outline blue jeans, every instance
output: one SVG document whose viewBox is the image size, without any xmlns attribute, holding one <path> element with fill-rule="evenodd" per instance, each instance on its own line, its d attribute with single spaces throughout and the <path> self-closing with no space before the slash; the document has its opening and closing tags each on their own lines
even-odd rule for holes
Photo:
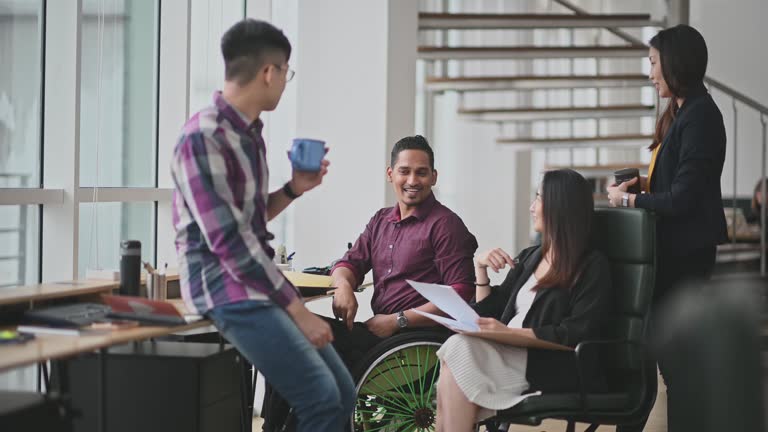
<svg viewBox="0 0 768 432">
<path fill-rule="evenodd" d="M 208 316 L 223 336 L 241 352 L 292 407 L 297 418 L 299 432 L 340 432 L 348 424 L 355 402 L 355 388 L 350 374 L 342 361 L 330 344 L 320 349 L 313 346 L 298 328 L 285 310 L 269 301 L 250 300 L 216 307 L 208 312 Z"/>
</svg>

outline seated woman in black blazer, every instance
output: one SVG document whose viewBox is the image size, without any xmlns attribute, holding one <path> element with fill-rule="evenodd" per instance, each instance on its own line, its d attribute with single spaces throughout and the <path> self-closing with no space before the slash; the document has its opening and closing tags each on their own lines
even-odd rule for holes
<svg viewBox="0 0 768 432">
<path fill-rule="evenodd" d="M 528 336 L 573 347 L 583 340 L 601 337 L 602 323 L 610 311 L 611 287 L 609 263 L 603 255 L 589 248 L 590 232 L 594 205 L 591 187 L 581 175 L 571 170 L 558 170 L 545 173 L 540 189 L 530 209 L 536 231 L 542 234 L 542 245 L 524 249 L 515 260 L 501 249 L 494 249 L 476 257 L 476 302 L 472 305 L 481 317 L 478 321 L 481 330 L 521 331 Z M 476 421 L 493 415 L 495 411 L 509 408 L 519 402 L 523 393 L 534 391 L 565 391 L 577 388 L 577 375 L 571 352 L 520 348 L 460 334 L 450 337 L 437 353 L 442 362 L 438 387 L 437 431 L 471 431 Z M 508 265 L 512 267 L 501 286 L 490 286 L 487 269 L 497 272 Z"/>
</svg>

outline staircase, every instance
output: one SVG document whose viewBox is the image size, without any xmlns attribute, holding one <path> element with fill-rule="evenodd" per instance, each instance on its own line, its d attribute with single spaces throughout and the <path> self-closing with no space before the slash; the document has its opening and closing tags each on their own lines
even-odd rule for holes
<svg viewBox="0 0 768 432">
<path fill-rule="evenodd" d="M 664 19 L 657 19 L 646 13 L 590 13 L 567 0 L 521 3 L 514 7 L 537 6 L 548 10 L 509 13 L 507 4 L 496 2 L 424 1 L 418 19 L 420 38 L 417 55 L 423 66 L 420 87 L 423 91 L 424 131 L 429 138 L 434 136 L 436 98 L 443 95 L 458 95 L 456 119 L 461 122 L 497 125 L 496 145 L 532 153 L 534 162 L 543 158 L 543 165 L 532 164 L 534 176 L 541 169 L 571 167 L 594 181 L 596 205 L 606 205 L 604 190 L 613 170 L 623 167 L 639 167 L 644 175 L 651 155 L 646 149 L 651 142 L 656 117 L 662 107 L 647 77 L 647 40 L 660 29 L 688 19 L 687 1 L 668 2 Z M 735 154 L 738 150 L 737 105 L 759 114 L 762 124 L 763 161 L 768 147 L 766 132 L 768 108 L 711 77 L 706 77 L 705 82 L 714 96 L 725 96 L 732 101 L 734 122 L 730 127 L 728 152 Z M 733 191 L 723 191 L 736 202 L 736 175 L 739 171 L 735 165 L 725 169 L 734 172 Z M 766 256 L 761 254 L 761 273 L 766 273 Z M 766 251 L 766 237 L 762 235 L 760 250 Z M 719 101 L 720 108 L 724 111 L 730 107 Z"/>
<path fill-rule="evenodd" d="M 602 176 L 595 183 L 596 187 L 604 187 L 607 174 L 601 167 L 602 154 L 614 149 L 631 149 L 634 156 L 613 161 L 618 166 L 647 166 L 641 159 L 643 150 L 652 139 L 648 126 L 653 124 L 657 109 L 642 89 L 651 87 L 647 75 L 640 73 L 649 48 L 623 29 L 632 29 L 636 35 L 641 28 L 659 29 L 663 24 L 647 14 L 590 14 L 569 3 L 555 1 L 564 12 L 537 13 L 421 12 L 418 21 L 423 40 L 418 49 L 418 58 L 425 62 L 427 73 L 422 84 L 429 97 L 456 91 L 462 100 L 457 113 L 462 121 L 499 124 L 496 144 L 521 150 L 542 151 L 546 154 L 545 169 L 557 164 L 575 167 L 574 149 L 586 149 L 595 152 L 594 164 L 578 166 L 578 170 L 587 177 Z M 467 73 L 473 67 L 484 62 L 499 65 L 506 61 L 511 66 L 500 70 L 519 73 L 499 74 Z M 490 105 L 482 99 L 484 94 L 516 94 L 516 103 Z M 570 149 L 570 160 L 564 165 L 562 160 L 549 160 L 549 150 Z M 592 63 L 591 73 L 585 73 L 574 66 L 576 62 Z M 518 35 L 516 43 L 502 44 L 504 32 Z M 632 96 L 610 99 L 610 92 L 628 90 Z M 636 124 L 631 129 L 611 127 L 613 121 Z M 588 101 L 573 92 L 577 89 L 594 92 Z M 611 61 L 633 62 L 630 67 L 611 67 Z M 558 62 L 555 67 L 542 71 L 541 63 Z M 549 38 L 547 34 L 564 32 L 570 36 Z M 579 133 L 575 124 L 592 123 Z M 547 133 L 534 133 L 538 126 Z M 600 190 L 595 190 L 597 196 L 604 198 Z M 582 33 L 580 38 L 573 35 L 577 31 Z M 584 33 L 595 35 L 585 38 Z M 602 198 L 598 204 L 606 204 Z"/>
</svg>

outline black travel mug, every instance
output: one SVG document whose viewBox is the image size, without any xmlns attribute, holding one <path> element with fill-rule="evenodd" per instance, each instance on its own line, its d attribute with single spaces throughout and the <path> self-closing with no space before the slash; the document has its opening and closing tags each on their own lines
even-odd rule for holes
<svg viewBox="0 0 768 432">
<path fill-rule="evenodd" d="M 617 185 L 621 185 L 619 184 L 630 181 L 635 178 L 639 179 L 636 183 L 629 187 L 627 191 L 633 194 L 637 194 L 641 193 L 640 183 L 639 178 L 639 169 L 635 168 L 625 168 L 614 172 L 615 180 Z"/>
<path fill-rule="evenodd" d="M 120 281 L 119 294 L 129 296 L 139 296 L 140 282 L 141 250 L 141 243 L 137 240 L 123 240 L 120 245 Z"/>
</svg>

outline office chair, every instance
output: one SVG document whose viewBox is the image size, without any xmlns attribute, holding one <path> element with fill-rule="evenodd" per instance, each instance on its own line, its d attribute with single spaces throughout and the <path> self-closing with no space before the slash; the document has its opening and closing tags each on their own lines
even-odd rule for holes
<svg viewBox="0 0 768 432">
<path fill-rule="evenodd" d="M 578 365 L 580 387 L 578 391 L 566 393 L 548 393 L 530 397 L 510 409 L 498 412 L 496 416 L 481 423 L 493 431 L 504 430 L 510 424 L 539 425 L 543 419 L 551 418 L 567 420 L 567 432 L 574 432 L 576 421 L 590 423 L 587 432 L 593 432 L 601 425 L 617 425 L 617 432 L 634 432 L 642 429 L 636 424 L 645 419 L 654 405 L 657 389 L 656 364 L 652 359 L 646 344 L 655 275 L 655 219 L 651 213 L 638 209 L 597 208 L 595 212 L 594 221 L 593 246 L 604 253 L 610 262 L 615 302 L 615 321 L 611 327 L 610 340 L 582 341 L 573 352 Z M 588 368 L 589 358 L 600 358 L 607 376 L 607 386 L 597 390 L 585 380 L 582 372 Z"/>
</svg>

